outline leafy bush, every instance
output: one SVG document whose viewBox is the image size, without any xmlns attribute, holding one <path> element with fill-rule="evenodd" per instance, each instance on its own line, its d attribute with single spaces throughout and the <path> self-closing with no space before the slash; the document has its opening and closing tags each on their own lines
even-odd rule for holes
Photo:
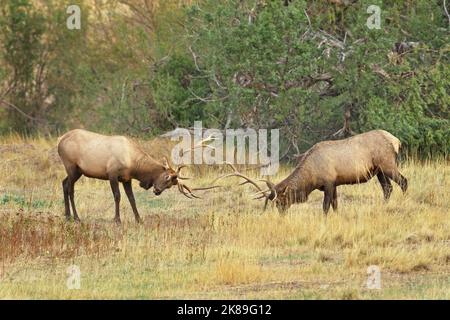
<svg viewBox="0 0 450 320">
<path fill-rule="evenodd" d="M 366 25 L 366 9 L 374 1 L 361 1 L 348 5 L 331 5 L 326 2 L 294 1 L 287 6 L 281 1 L 247 1 L 229 0 L 219 4 L 215 1 L 205 1 L 202 6 L 191 6 L 187 10 L 184 57 L 191 58 L 181 65 L 179 55 L 161 67 L 154 81 L 154 93 L 163 97 L 164 110 L 169 110 L 177 124 L 186 125 L 201 117 L 208 126 L 231 126 L 281 128 L 284 147 L 294 146 L 303 151 L 312 144 L 328 137 L 342 126 L 342 117 L 345 110 L 352 111 L 351 127 L 360 132 L 377 128 L 389 130 L 400 138 L 408 150 L 424 155 L 449 154 L 450 129 L 449 122 L 448 32 L 440 1 L 377 1 L 382 8 L 382 28 L 370 30 Z M 395 43 L 414 43 L 404 52 L 395 51 Z"/>
<path fill-rule="evenodd" d="M 350 128 L 357 133 L 378 128 L 388 130 L 401 139 L 405 150 L 424 156 L 448 155 L 450 147 L 449 98 L 449 42 L 448 23 L 441 0 L 412 2 L 405 0 L 315 1 L 293 0 L 286 6 L 284 1 L 250 0 L 203 1 L 177 0 L 157 1 L 149 8 L 139 2 L 125 10 L 126 2 L 118 0 L 102 4 L 79 1 L 85 23 L 79 32 L 57 27 L 65 24 L 65 6 L 52 1 L 7 0 L 0 5 L 2 11 L 0 43 L 0 97 L 16 72 L 19 85 L 7 95 L 8 100 L 39 122 L 26 117 L 12 109 L 0 109 L 0 131 L 39 132 L 57 132 L 73 127 L 85 127 L 96 131 L 144 135 L 155 135 L 178 126 L 192 126 L 195 120 L 203 120 L 204 127 L 226 127 L 281 128 L 281 153 L 292 156 L 305 150 L 317 141 L 328 139 L 342 127 L 344 113 L 350 114 Z M 381 7 L 381 29 L 369 29 L 366 24 L 368 6 L 374 4 Z M 40 84 L 36 81 L 40 68 L 44 68 L 46 77 Z"/>
</svg>

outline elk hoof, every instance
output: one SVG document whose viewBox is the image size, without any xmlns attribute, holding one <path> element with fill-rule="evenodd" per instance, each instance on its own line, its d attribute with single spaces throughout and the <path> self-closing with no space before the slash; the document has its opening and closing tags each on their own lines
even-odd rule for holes
<svg viewBox="0 0 450 320">
<path fill-rule="evenodd" d="M 139 224 L 143 224 L 143 220 L 140 218 L 136 218 L 136 223 Z"/>
</svg>

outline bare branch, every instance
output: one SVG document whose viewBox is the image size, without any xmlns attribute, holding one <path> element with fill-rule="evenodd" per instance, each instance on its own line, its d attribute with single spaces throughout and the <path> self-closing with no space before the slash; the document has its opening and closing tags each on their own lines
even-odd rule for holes
<svg viewBox="0 0 450 320">
<path fill-rule="evenodd" d="M 198 57 L 192 49 L 192 48 L 190 45 L 188 48 L 192 55 L 194 60 L 195 66 L 197 70 L 197 71 L 202 72 L 202 70 L 200 69 L 197 61 Z"/>
<path fill-rule="evenodd" d="M 13 104 L 4 100 L 0 99 L 0 103 L 16 111 L 23 116 L 33 121 L 39 122 L 43 122 L 41 120 L 33 117 L 29 115 Z"/>
<path fill-rule="evenodd" d="M 308 21 L 309 27 L 312 31 L 312 26 L 311 21 L 307 13 L 306 9 L 304 9 L 304 13 Z"/>
<path fill-rule="evenodd" d="M 447 8 L 446 1 L 447 0 L 444 0 L 443 3 L 445 13 L 448 19 L 448 22 L 450 26 L 450 15 Z"/>
<path fill-rule="evenodd" d="M 193 92 L 189 87 L 188 90 L 194 97 L 194 99 L 199 100 L 203 102 L 211 102 L 220 101 L 224 100 L 228 98 L 228 95 L 225 96 L 220 98 L 215 99 L 205 98 L 200 97 Z"/>
</svg>

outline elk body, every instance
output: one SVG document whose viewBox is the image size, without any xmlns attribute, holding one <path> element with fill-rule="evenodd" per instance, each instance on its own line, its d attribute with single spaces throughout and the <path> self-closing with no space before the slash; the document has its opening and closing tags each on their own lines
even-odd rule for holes
<svg viewBox="0 0 450 320">
<path fill-rule="evenodd" d="M 182 167 L 172 169 L 165 158 L 163 163 L 157 161 L 145 152 L 133 141 L 123 136 L 107 136 L 79 129 L 75 129 L 64 134 L 58 141 L 58 152 L 68 175 L 62 182 L 64 197 L 66 218 L 70 220 L 70 205 L 71 205 L 75 222 L 79 220 L 74 201 L 74 185 L 82 175 L 91 178 L 109 180 L 115 202 L 115 221 L 120 224 L 120 212 L 119 207 L 121 196 L 118 183 L 122 183 L 132 208 L 137 223 L 142 221 L 138 213 L 132 188 L 132 179 L 140 180 L 140 186 L 147 190 L 153 187 L 154 195 L 159 195 L 165 190 L 176 184 L 181 193 L 190 198 L 196 197 L 188 187 L 177 180 L 182 178 L 179 174 Z M 191 189 L 193 190 L 204 190 L 209 188 Z"/>
<path fill-rule="evenodd" d="M 324 191 L 323 210 L 326 214 L 329 210 L 330 204 L 335 211 L 338 205 L 337 198 L 337 187 L 341 185 L 365 183 L 376 175 L 380 183 L 386 200 L 390 197 L 392 190 L 391 180 L 397 183 L 405 193 L 407 189 L 407 180 L 399 171 L 397 165 L 397 157 L 400 146 L 400 140 L 385 130 L 374 130 L 365 133 L 359 134 L 343 140 L 325 141 L 316 144 L 302 155 L 294 171 L 286 178 L 277 184 L 266 181 L 269 190 L 261 190 L 255 182 L 236 171 L 225 176 L 237 175 L 247 180 L 260 190 L 261 197 L 266 198 L 266 205 L 269 200 L 273 201 L 281 212 L 287 209 L 293 204 L 304 202 L 308 199 L 308 195 L 314 190 Z"/>
</svg>

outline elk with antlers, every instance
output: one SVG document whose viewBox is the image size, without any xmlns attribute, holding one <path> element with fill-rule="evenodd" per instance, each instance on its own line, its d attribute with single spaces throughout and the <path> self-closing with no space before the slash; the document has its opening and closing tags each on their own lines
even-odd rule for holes
<svg viewBox="0 0 450 320">
<path fill-rule="evenodd" d="M 305 202 L 312 190 L 319 190 L 324 192 L 323 211 L 327 213 L 331 205 L 333 210 L 337 210 L 337 185 L 364 183 L 376 175 L 381 185 L 385 200 L 388 200 L 392 191 L 391 179 L 399 185 L 404 193 L 407 189 L 407 179 L 399 172 L 396 161 L 400 146 L 400 140 L 385 130 L 374 130 L 366 133 L 356 135 L 347 139 L 332 141 L 324 141 L 316 144 L 302 155 L 295 170 L 286 178 L 276 185 L 266 180 L 258 180 L 266 182 L 268 189 L 263 191 L 255 181 L 237 171 L 235 167 L 230 164 L 234 172 L 221 176 L 215 180 L 232 176 L 236 176 L 246 180 L 241 184 L 250 183 L 258 189 L 257 199 L 266 198 L 264 209 L 269 201 L 274 202 L 280 211 L 284 211 L 295 203 Z"/>
<path fill-rule="evenodd" d="M 123 184 L 124 189 L 132 208 L 137 223 L 142 222 L 137 209 L 132 188 L 132 179 L 139 180 L 141 187 L 147 190 L 153 187 L 154 194 L 158 196 L 165 190 L 176 184 L 179 191 L 188 198 L 200 198 L 191 191 L 216 188 L 216 186 L 201 188 L 190 188 L 178 181 L 186 178 L 180 176 L 180 171 L 184 166 L 173 169 L 165 157 L 162 163 L 158 162 L 145 152 L 138 144 L 123 136 L 106 136 L 80 129 L 75 129 L 65 134 L 58 139 L 58 152 L 66 170 L 67 176 L 62 183 L 64 194 L 66 220 L 70 218 L 70 204 L 72 208 L 74 220 L 79 221 L 74 200 L 74 186 L 78 179 L 83 175 L 87 177 L 105 180 L 109 180 L 115 202 L 115 221 L 120 224 L 120 212 L 119 207 L 121 195 L 119 188 L 119 181 Z"/>
</svg>

